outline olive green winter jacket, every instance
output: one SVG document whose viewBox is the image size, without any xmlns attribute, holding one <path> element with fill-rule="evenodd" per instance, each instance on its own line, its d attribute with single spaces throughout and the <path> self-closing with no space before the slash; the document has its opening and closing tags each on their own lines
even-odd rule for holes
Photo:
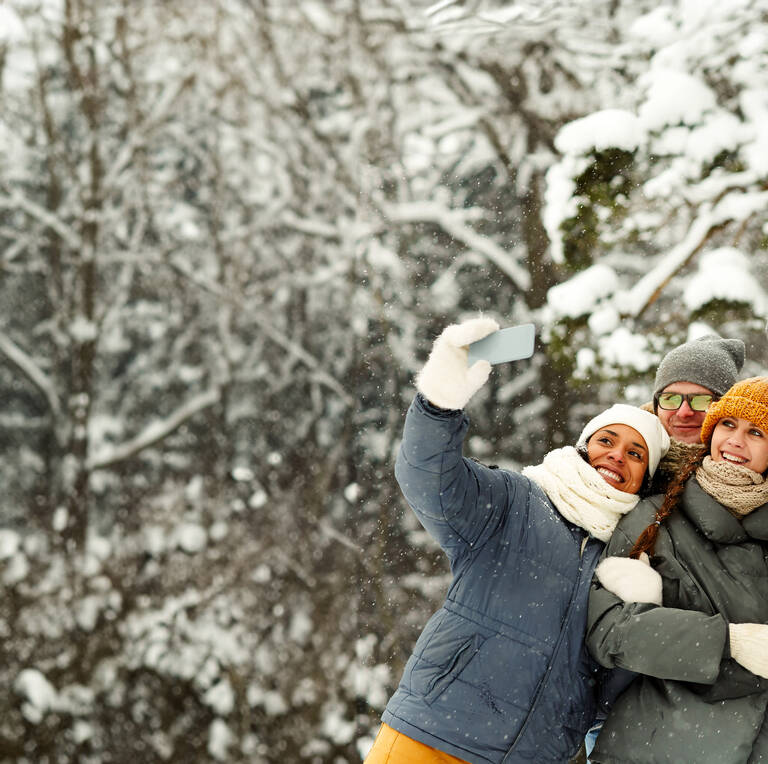
<svg viewBox="0 0 768 764">
<path fill-rule="evenodd" d="M 686 485 L 681 505 L 661 526 L 651 563 L 663 578 L 663 606 L 623 602 L 594 581 L 590 597 L 587 644 L 594 657 L 605 667 L 620 666 L 640 674 L 616 701 L 589 760 L 602 764 L 655 764 L 660 762 L 736 764 L 768 761 L 768 680 L 760 679 L 730 658 L 727 623 L 768 623 L 768 503 L 738 521 L 692 478 Z M 627 556 L 639 534 L 651 523 L 662 496 L 645 500 L 622 518 L 604 554 Z"/>
</svg>

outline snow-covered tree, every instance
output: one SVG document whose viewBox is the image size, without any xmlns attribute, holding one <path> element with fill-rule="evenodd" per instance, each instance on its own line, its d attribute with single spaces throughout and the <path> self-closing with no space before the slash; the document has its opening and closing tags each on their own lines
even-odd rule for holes
<svg viewBox="0 0 768 764">
<path fill-rule="evenodd" d="M 744 373 L 758 373 L 763 366 L 768 298 L 765 288 L 768 265 L 767 215 L 768 205 L 765 120 L 768 115 L 768 27 L 760 4 L 746 3 L 725 7 L 716 3 L 668 3 L 638 17 L 627 29 L 615 54 L 637 73 L 632 89 L 608 107 L 563 126 L 555 141 L 561 157 L 548 171 L 547 204 L 544 215 L 555 259 L 578 273 L 551 291 L 546 317 L 552 342 L 563 357 L 570 357 L 574 376 L 591 383 L 603 380 L 641 383 L 634 392 L 636 399 L 648 394 L 647 381 L 662 353 L 693 335 L 709 332 L 740 337 L 748 343 L 748 362 Z"/>
</svg>

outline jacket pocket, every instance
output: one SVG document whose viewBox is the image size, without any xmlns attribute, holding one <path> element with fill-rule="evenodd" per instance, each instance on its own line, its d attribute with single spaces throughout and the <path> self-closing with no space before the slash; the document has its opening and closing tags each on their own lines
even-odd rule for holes
<svg viewBox="0 0 768 764">
<path fill-rule="evenodd" d="M 463 671 L 479 651 L 485 639 L 481 634 L 475 634 L 458 646 L 449 663 L 435 674 L 427 685 L 424 697 L 425 702 L 429 705 L 434 702 Z"/>
</svg>

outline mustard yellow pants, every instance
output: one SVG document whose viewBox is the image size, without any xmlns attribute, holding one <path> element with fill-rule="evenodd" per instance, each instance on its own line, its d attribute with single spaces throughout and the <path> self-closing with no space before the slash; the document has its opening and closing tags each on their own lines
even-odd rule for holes
<svg viewBox="0 0 768 764">
<path fill-rule="evenodd" d="M 363 764 L 466 764 L 466 762 L 415 740 L 401 733 L 382 723 L 372 748 L 365 759 Z"/>
</svg>

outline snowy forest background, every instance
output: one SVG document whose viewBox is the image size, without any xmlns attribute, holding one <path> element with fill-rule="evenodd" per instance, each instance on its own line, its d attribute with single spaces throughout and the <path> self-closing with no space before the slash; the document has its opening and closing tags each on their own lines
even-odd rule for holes
<svg viewBox="0 0 768 764">
<path fill-rule="evenodd" d="M 708 331 L 744 339 L 749 356 L 743 375 L 765 373 L 768 255 L 768 0 L 540 0 L 514 3 L 489 0 L 0 0 L 0 762 L 356 762 L 365 754 L 415 638 L 446 589 L 448 566 L 406 508 L 391 471 L 414 375 L 443 326 L 482 311 L 505 325 L 533 321 L 538 349 L 531 361 L 501 366 L 471 404 L 469 455 L 513 468 L 538 461 L 547 450 L 572 441 L 587 418 L 614 401 L 648 401 L 655 364 L 668 347 Z"/>
</svg>

